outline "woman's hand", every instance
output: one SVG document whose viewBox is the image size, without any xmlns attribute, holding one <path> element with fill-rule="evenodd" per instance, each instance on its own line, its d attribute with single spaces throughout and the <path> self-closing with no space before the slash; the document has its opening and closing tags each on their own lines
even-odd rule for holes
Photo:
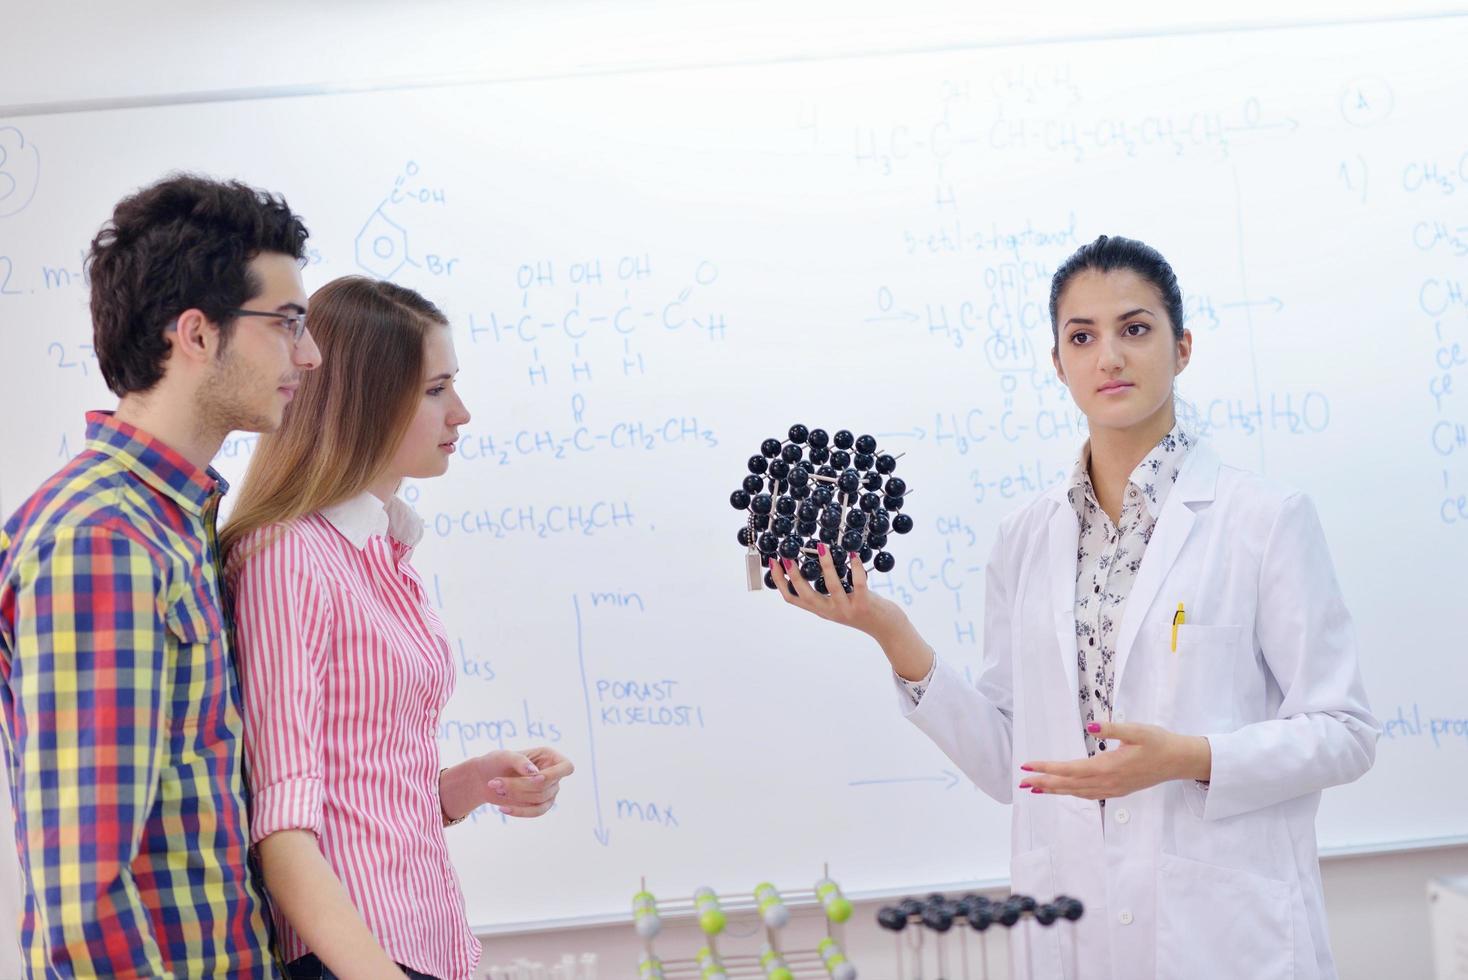
<svg viewBox="0 0 1468 980">
<path fill-rule="evenodd" d="M 830 594 L 822 595 L 812 582 L 807 582 L 793 561 L 770 558 L 769 565 L 771 575 L 784 601 L 830 621 L 851 627 L 869 635 L 879 643 L 897 673 L 908 680 L 917 681 L 927 676 L 933 665 L 933 653 L 913 627 L 900 606 L 872 592 L 868 585 L 867 574 L 857 555 L 851 555 L 852 591 L 848 594 L 843 589 L 829 549 L 822 543 L 818 548 L 818 557 Z"/>
<path fill-rule="evenodd" d="M 479 764 L 478 773 L 484 785 L 485 795 L 483 802 L 495 805 L 500 812 L 512 816 L 529 818 L 542 815 L 550 809 L 558 793 L 560 781 L 574 772 L 574 765 L 562 754 L 548 747 L 536 747 L 523 754 L 504 750 L 489 753 L 473 761 Z"/>
<path fill-rule="evenodd" d="M 574 772 L 574 765 L 564 755 L 549 747 L 537 747 L 523 753 L 507 750 L 498 750 L 469 760 L 448 770 L 441 781 L 441 797 L 445 814 L 453 819 L 484 804 L 494 805 L 500 812 L 511 816 L 528 818 L 542 815 L 552 807 L 559 790 L 560 782 Z"/>
<path fill-rule="evenodd" d="M 1092 800 L 1119 798 L 1163 782 L 1178 779 L 1208 780 L 1211 772 L 1211 748 L 1205 737 L 1180 735 L 1154 725 L 1127 723 L 1090 723 L 1086 728 L 1092 735 L 1118 743 L 1117 747 L 1080 760 L 1064 762 L 1030 762 L 1019 767 L 1027 774 L 1018 787 L 1037 793 L 1069 795 Z"/>
</svg>

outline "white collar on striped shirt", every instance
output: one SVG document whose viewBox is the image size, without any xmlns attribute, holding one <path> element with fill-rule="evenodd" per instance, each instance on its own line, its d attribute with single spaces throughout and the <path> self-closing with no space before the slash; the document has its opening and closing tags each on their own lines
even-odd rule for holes
<svg viewBox="0 0 1468 980">
<path fill-rule="evenodd" d="M 422 520 L 407 504 L 395 495 L 385 504 L 372 493 L 365 491 L 357 496 L 321 510 L 322 516 L 357 549 L 364 549 L 373 536 L 386 534 L 412 548 L 422 539 L 424 526 Z"/>
</svg>

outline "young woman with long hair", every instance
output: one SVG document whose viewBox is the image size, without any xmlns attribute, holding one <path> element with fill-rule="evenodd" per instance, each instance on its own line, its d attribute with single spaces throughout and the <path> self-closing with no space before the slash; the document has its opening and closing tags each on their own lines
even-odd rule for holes
<svg viewBox="0 0 1468 980">
<path fill-rule="evenodd" d="M 470 980 L 481 951 L 467 924 L 462 896 L 443 831 L 485 803 L 522 818 L 546 813 L 572 763 L 553 750 L 495 751 L 441 771 L 436 736 L 440 714 L 454 686 L 455 669 L 447 636 L 409 559 L 423 524 L 395 492 L 402 481 L 443 475 L 468 412 L 455 389 L 457 366 L 449 326 L 438 308 L 410 289 L 358 276 L 331 281 L 311 296 L 306 325 L 322 353 L 323 368 L 304 377 L 278 431 L 260 439 L 222 542 L 234 603 L 246 723 L 246 764 L 253 797 L 251 831 L 273 908 L 280 950 L 292 978 L 426 977 Z"/>
</svg>

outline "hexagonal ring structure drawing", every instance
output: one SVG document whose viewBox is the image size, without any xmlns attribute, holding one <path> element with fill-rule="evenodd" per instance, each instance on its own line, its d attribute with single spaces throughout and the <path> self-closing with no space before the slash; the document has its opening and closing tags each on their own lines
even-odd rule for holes
<svg viewBox="0 0 1468 980">
<path fill-rule="evenodd" d="M 379 205 L 356 237 L 355 248 L 356 265 L 380 279 L 389 279 L 409 261 L 407 231 L 384 215 Z"/>
</svg>

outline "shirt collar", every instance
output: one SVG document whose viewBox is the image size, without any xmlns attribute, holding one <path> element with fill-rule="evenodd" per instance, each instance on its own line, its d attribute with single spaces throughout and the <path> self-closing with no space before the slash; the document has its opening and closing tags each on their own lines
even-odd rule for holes
<svg viewBox="0 0 1468 980">
<path fill-rule="evenodd" d="M 87 428 L 86 441 L 87 449 L 116 460 L 153 488 L 176 501 L 193 514 L 201 516 L 216 499 L 228 491 L 228 483 L 211 467 L 201 470 L 172 448 L 140 429 L 117 419 L 112 411 L 93 411 L 86 414 Z"/>
<path fill-rule="evenodd" d="M 321 509 L 322 516 L 357 549 L 364 549 L 372 537 L 386 535 L 410 548 L 415 547 L 422 537 L 424 528 L 421 518 L 396 495 L 385 504 L 371 492 L 364 491 L 354 497 Z"/>
<path fill-rule="evenodd" d="M 1135 489 L 1142 503 L 1155 518 L 1159 516 L 1168 493 L 1178 478 L 1182 464 L 1191 448 L 1196 444 L 1196 438 L 1188 434 L 1176 423 L 1129 475 L 1128 486 Z M 1067 493 L 1073 505 L 1079 508 L 1081 499 L 1087 499 L 1099 507 L 1089 475 L 1090 439 L 1082 447 L 1078 460 L 1067 485 Z"/>
</svg>

